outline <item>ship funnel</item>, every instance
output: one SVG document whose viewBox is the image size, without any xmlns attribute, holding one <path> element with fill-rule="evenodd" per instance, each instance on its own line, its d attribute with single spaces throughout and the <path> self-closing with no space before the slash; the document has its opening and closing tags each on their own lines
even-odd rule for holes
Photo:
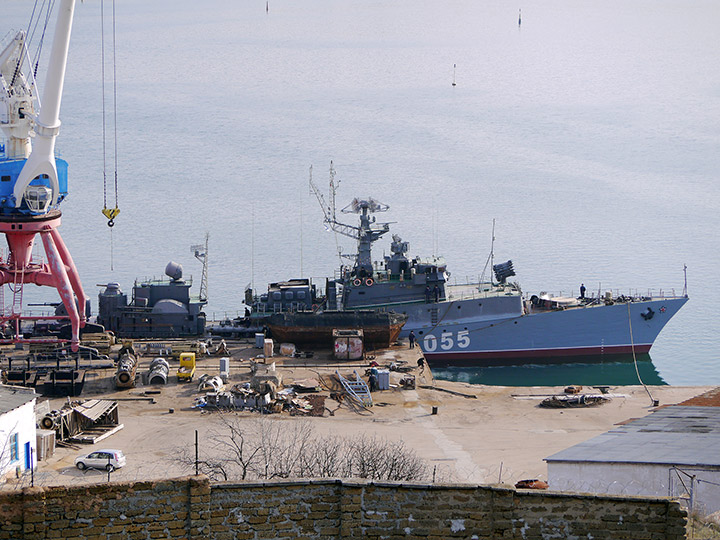
<svg viewBox="0 0 720 540">
<path fill-rule="evenodd" d="M 165 274 L 169 277 L 174 281 L 178 281 L 178 280 L 182 279 L 182 265 L 176 262 L 170 261 L 167 265 L 165 269 Z"/>
</svg>

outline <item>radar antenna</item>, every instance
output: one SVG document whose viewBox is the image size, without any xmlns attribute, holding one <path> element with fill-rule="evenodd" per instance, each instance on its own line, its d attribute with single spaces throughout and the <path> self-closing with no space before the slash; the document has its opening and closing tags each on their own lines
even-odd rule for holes
<svg viewBox="0 0 720 540">
<path fill-rule="evenodd" d="M 206 233 L 204 246 L 203 244 L 196 244 L 191 246 L 191 251 L 194 254 L 195 258 L 202 262 L 202 271 L 199 296 L 201 301 L 207 302 L 208 296 L 208 255 L 209 233 Z"/>
</svg>

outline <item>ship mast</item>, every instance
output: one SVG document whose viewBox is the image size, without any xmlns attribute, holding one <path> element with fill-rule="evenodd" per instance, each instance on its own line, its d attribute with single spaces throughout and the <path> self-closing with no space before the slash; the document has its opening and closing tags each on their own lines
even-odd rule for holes
<svg viewBox="0 0 720 540">
<path fill-rule="evenodd" d="M 375 217 L 371 216 L 372 213 L 387 211 L 390 207 L 371 198 L 364 199 L 356 198 L 347 206 L 340 211 L 344 213 L 353 213 L 360 214 L 360 226 L 354 226 L 339 222 L 336 218 L 335 196 L 339 182 L 335 182 L 335 171 L 331 161 L 330 172 L 330 184 L 329 191 L 330 205 L 326 205 L 324 197 L 312 180 L 312 168 L 311 166 L 310 187 L 316 196 L 323 211 L 325 224 L 334 231 L 347 237 L 357 240 L 358 246 L 354 271 L 356 275 L 363 277 L 373 276 L 371 249 L 372 243 L 388 232 L 390 223 L 375 223 Z"/>
<path fill-rule="evenodd" d="M 200 244 L 192 245 L 191 250 L 194 254 L 195 258 L 202 262 L 202 271 L 199 296 L 200 300 L 206 302 L 208 298 L 208 255 L 209 233 L 206 233 L 204 245 Z"/>
</svg>

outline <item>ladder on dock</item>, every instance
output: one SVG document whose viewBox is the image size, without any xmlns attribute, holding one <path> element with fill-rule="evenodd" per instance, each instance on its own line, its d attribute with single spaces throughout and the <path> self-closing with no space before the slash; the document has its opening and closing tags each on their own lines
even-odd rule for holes
<svg viewBox="0 0 720 540">
<path fill-rule="evenodd" d="M 355 399 L 365 407 L 372 407 L 372 398 L 368 386 L 360 377 L 355 370 L 353 372 L 355 376 L 355 380 L 345 379 L 336 369 L 336 374 L 343 387 L 348 394 Z"/>
</svg>

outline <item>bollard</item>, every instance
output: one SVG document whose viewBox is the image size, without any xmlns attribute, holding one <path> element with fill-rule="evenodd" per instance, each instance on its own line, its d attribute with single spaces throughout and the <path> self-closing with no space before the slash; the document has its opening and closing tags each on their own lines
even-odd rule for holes
<svg viewBox="0 0 720 540">
<path fill-rule="evenodd" d="M 432 415 L 437 415 L 438 413 L 438 408 L 437 406 L 433 406 L 432 409 Z"/>
</svg>

